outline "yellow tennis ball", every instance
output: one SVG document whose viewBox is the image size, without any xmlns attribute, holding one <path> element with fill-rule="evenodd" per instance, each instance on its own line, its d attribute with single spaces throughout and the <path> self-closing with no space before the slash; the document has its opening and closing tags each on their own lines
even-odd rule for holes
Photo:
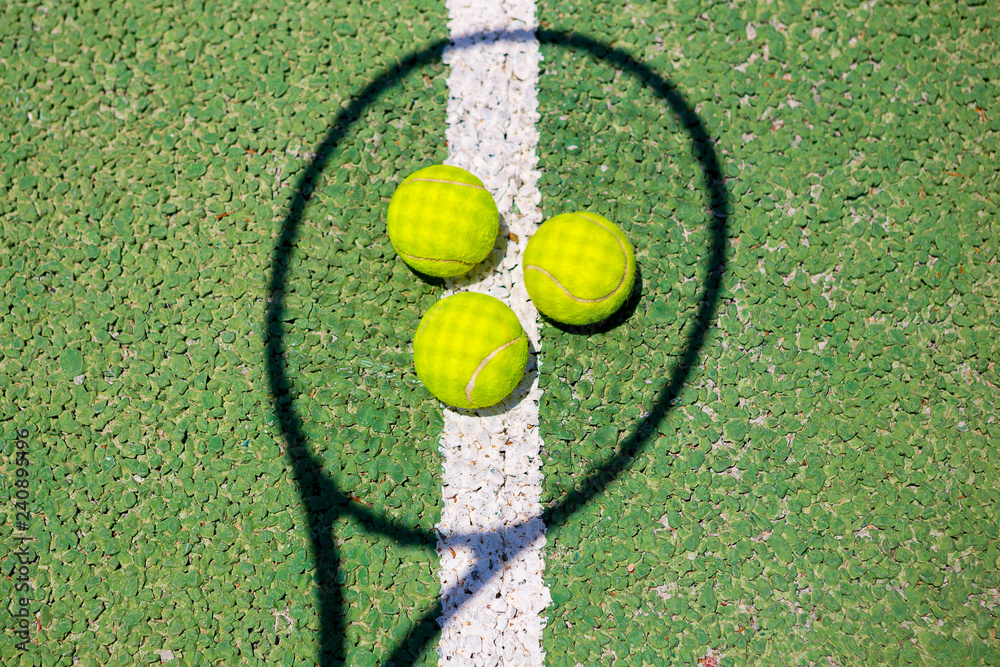
<svg viewBox="0 0 1000 667">
<path fill-rule="evenodd" d="M 576 212 L 557 215 L 543 223 L 529 240 L 523 256 L 524 282 L 528 293 L 539 312 L 556 321 L 571 325 L 589 325 L 605 320 L 619 309 L 629 297 L 635 281 L 636 267 L 633 246 L 617 226 L 602 216 L 591 212 Z"/>
<path fill-rule="evenodd" d="M 457 408 L 474 409 L 490 406 L 502 400 L 519 384 L 525 372 L 528 356 L 527 337 L 515 313 L 499 299 L 481 293 L 463 292 L 441 299 L 429 309 L 419 323 L 413 342 L 415 370 L 418 376 L 428 390 L 441 401 Z"/>
<path fill-rule="evenodd" d="M 397 253 L 411 268 L 428 275 L 442 277 L 456 276 L 466 272 L 487 257 L 494 246 L 499 229 L 499 217 L 497 205 L 479 178 L 461 168 L 445 165 L 435 165 L 417 171 L 404 179 L 397 187 L 389 203 L 387 214 L 387 229 L 390 242 Z"/>
</svg>

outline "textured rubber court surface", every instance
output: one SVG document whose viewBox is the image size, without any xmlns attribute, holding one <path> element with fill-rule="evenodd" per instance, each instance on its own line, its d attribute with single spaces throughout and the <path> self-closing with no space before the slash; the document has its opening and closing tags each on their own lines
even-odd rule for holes
<svg viewBox="0 0 1000 667">
<path fill-rule="evenodd" d="M 546 665 L 1000 665 L 1000 495 L 998 187 L 1000 183 L 1000 14 L 991 2 L 586 2 L 539 3 L 538 162 L 542 215 L 589 208 L 617 222 L 636 247 L 642 291 L 612 327 L 582 333 L 542 322 L 538 374 L 546 548 Z M 441 512 L 441 407 L 415 378 L 410 341 L 420 317 L 442 295 L 443 286 L 418 279 L 395 255 L 385 235 L 384 210 L 398 181 L 419 167 L 444 161 L 448 70 L 435 46 L 449 37 L 444 2 L 235 2 L 226 12 L 201 2 L 15 2 L 0 16 L 0 400 L 4 630 L 1 662 L 20 665 L 263 664 L 436 665 L 439 656 L 437 523 Z"/>
</svg>

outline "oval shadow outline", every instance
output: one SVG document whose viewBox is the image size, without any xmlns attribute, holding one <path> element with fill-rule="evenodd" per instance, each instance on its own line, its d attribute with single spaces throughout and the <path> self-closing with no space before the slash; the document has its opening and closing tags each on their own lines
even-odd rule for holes
<svg viewBox="0 0 1000 667">
<path fill-rule="evenodd" d="M 421 67 L 441 60 L 446 47 L 464 48 L 486 40 L 523 41 L 536 38 L 540 44 L 585 51 L 631 74 L 667 104 L 691 136 L 695 156 L 701 165 L 710 205 L 707 209 L 711 239 L 697 311 L 691 319 L 680 362 L 664 374 L 670 378 L 656 395 L 649 413 L 628 428 L 616 452 L 597 465 L 571 493 L 544 509 L 541 519 L 547 527 L 564 523 L 579 509 L 621 475 L 642 450 L 667 414 L 695 365 L 718 307 L 726 260 L 726 223 L 730 213 L 724 179 L 713 144 L 701 120 L 676 89 L 665 79 L 626 52 L 579 33 L 541 29 L 536 31 L 485 32 L 454 39 L 442 39 L 405 56 L 394 66 L 384 69 L 338 114 L 310 164 L 299 179 L 273 253 L 265 320 L 265 358 L 272 404 L 286 442 L 285 456 L 292 468 L 302 503 L 306 507 L 314 558 L 320 610 L 320 664 L 331 667 L 344 661 L 343 631 L 337 607 L 340 602 L 336 543 L 322 533 L 330 527 L 331 516 L 346 513 L 372 531 L 388 535 L 403 544 L 435 547 L 437 533 L 395 524 L 345 495 L 322 470 L 322 461 L 308 450 L 305 436 L 291 399 L 295 393 L 285 371 L 282 318 L 290 255 L 308 200 L 307 191 L 324 168 L 331 155 L 374 98 Z M 417 632 L 442 613 L 440 598 L 436 606 L 414 622 L 414 628 L 382 665 L 412 665 L 439 630 Z"/>
</svg>

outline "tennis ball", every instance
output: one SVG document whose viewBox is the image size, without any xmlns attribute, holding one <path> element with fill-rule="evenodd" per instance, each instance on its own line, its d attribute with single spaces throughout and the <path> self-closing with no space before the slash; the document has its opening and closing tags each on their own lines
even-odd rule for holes
<svg viewBox="0 0 1000 667">
<path fill-rule="evenodd" d="M 389 203 L 387 214 L 387 230 L 390 241 L 397 254 L 412 268 L 425 274 L 438 277 L 456 276 L 466 272 L 487 257 L 494 246 L 499 229 L 499 217 L 497 205 L 479 178 L 461 168 L 445 165 L 435 165 L 417 171 L 404 179 L 397 187 Z"/>
<path fill-rule="evenodd" d="M 528 356 L 527 337 L 515 313 L 499 299 L 481 293 L 463 292 L 441 299 L 427 311 L 419 323 L 413 342 L 415 368 L 417 375 L 430 392 L 441 401 L 457 408 L 474 409 L 490 406 L 505 398 L 520 382 L 525 372 Z"/>
<path fill-rule="evenodd" d="M 528 294 L 540 312 L 553 320 L 571 325 L 588 325 L 607 319 L 625 303 L 634 285 L 636 266 L 633 247 L 620 229 L 606 218 L 591 212 L 577 212 L 558 215 L 543 223 L 529 240 L 523 256 L 524 281 Z"/>
</svg>

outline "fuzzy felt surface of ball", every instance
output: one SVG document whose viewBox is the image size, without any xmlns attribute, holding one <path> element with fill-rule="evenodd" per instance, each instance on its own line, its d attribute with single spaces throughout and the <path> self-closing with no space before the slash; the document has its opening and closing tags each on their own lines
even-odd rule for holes
<svg viewBox="0 0 1000 667">
<path fill-rule="evenodd" d="M 544 222 L 529 240 L 523 256 L 523 271 L 526 290 L 539 312 L 555 321 L 570 325 L 591 325 L 605 320 L 621 308 L 630 295 L 635 281 L 636 265 L 633 246 L 619 227 L 602 216 L 592 212 L 572 212 L 558 215 Z"/>
<path fill-rule="evenodd" d="M 468 171 L 450 165 L 435 165 L 418 170 L 405 178 L 397 187 L 390 201 L 387 212 L 387 230 L 390 241 L 397 254 L 413 269 L 430 276 L 451 277 L 465 273 L 488 256 L 495 244 L 499 229 L 499 213 L 495 201 L 480 179 Z"/>
<path fill-rule="evenodd" d="M 500 300 L 488 295 L 471 292 L 462 292 L 440 300 L 427 311 L 419 323 L 413 342 L 415 370 L 418 376 L 427 389 L 439 400 L 455 408 L 476 409 L 491 406 L 506 398 L 523 379 L 528 359 L 528 338 L 514 311 Z"/>
</svg>

